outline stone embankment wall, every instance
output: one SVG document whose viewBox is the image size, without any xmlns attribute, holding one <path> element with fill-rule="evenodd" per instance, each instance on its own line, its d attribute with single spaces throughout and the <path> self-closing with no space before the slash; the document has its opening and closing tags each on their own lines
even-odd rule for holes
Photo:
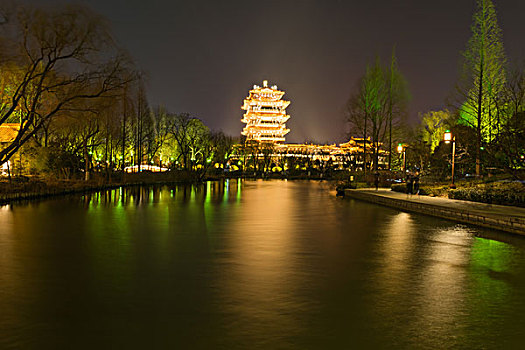
<svg viewBox="0 0 525 350">
<path fill-rule="evenodd" d="M 450 220 L 508 232 L 525 236 L 525 220 L 522 218 L 507 216 L 497 216 L 461 209 L 423 203 L 407 200 L 386 197 L 356 190 L 345 190 L 345 196 L 348 197 L 386 206 L 405 211 L 418 213 L 442 218 Z"/>
</svg>

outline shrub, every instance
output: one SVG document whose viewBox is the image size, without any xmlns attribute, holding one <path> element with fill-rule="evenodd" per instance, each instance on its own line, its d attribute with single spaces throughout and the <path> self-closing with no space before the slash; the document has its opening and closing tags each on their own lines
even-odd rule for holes
<svg viewBox="0 0 525 350">
<path fill-rule="evenodd" d="M 449 198 L 493 204 L 507 205 L 525 207 L 525 186 L 519 183 L 513 184 L 504 184 L 484 185 L 451 190 L 449 192 Z"/>
<path fill-rule="evenodd" d="M 396 192 L 407 193 L 406 183 L 397 183 L 391 185 L 391 190 Z M 424 187 L 420 187 L 419 190 L 419 194 L 422 195 L 428 195 L 431 193 L 428 188 Z"/>
<path fill-rule="evenodd" d="M 56 147 L 50 146 L 52 147 L 44 147 L 37 149 L 34 156 L 35 160 L 33 164 L 35 171 L 39 174 L 51 175 L 58 178 L 71 178 L 74 174 L 78 174 L 82 168 L 82 160 L 76 155 Z"/>
</svg>

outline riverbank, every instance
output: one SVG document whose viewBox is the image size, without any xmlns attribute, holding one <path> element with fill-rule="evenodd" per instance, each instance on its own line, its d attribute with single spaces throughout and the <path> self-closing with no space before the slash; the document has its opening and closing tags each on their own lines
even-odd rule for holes
<svg viewBox="0 0 525 350">
<path fill-rule="evenodd" d="M 465 223 L 525 236 L 525 208 L 498 205 L 481 203 L 438 197 L 419 196 L 413 195 L 409 196 L 405 194 L 396 192 L 386 189 L 381 189 L 377 191 L 373 189 L 347 189 L 344 194 L 347 197 L 387 206 L 400 210 L 428 215 L 442 218 L 458 222 Z"/>
<path fill-rule="evenodd" d="M 169 173 L 148 173 L 147 172 L 134 174 L 113 174 L 109 179 L 101 176 L 96 176 L 89 181 L 81 180 L 70 180 L 43 178 L 34 177 L 30 178 L 21 178 L 10 181 L 5 180 L 0 182 L 0 204 L 7 204 L 12 202 L 39 199 L 72 194 L 82 194 L 111 189 L 122 187 L 127 187 L 140 185 L 173 184 L 194 182 L 193 178 L 181 173 L 177 174 Z"/>
<path fill-rule="evenodd" d="M 261 179 L 314 180 L 333 180 L 335 177 L 321 174 L 282 174 L 274 173 L 266 174 L 240 173 L 222 174 L 216 175 L 210 174 L 202 178 L 194 174 L 181 171 L 158 173 L 147 172 L 135 173 L 113 173 L 108 177 L 100 173 L 95 173 L 91 180 L 87 181 L 78 179 L 74 180 L 54 179 L 46 177 L 28 177 L 14 178 L 10 181 L 6 178 L 0 181 L 0 205 L 7 204 L 12 202 L 46 198 L 50 197 L 73 194 L 82 194 L 117 188 L 144 185 L 163 185 L 189 183 L 200 183 L 204 181 L 213 181 L 242 178 L 247 179 Z"/>
<path fill-rule="evenodd" d="M 450 188 L 450 184 L 438 183 L 422 183 L 420 187 L 420 194 L 430 196 L 445 197 L 451 199 L 456 199 L 491 204 L 495 204 L 519 207 L 525 207 L 525 184 L 521 182 L 508 179 L 504 179 L 497 181 L 488 181 L 484 182 L 478 181 L 461 181 L 457 182 L 455 188 Z M 406 193 L 406 183 L 392 184 L 391 189 L 397 192 Z"/>
</svg>

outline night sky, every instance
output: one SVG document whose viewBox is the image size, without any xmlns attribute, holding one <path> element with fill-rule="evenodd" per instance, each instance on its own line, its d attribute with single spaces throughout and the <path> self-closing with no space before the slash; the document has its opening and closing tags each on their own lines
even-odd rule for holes
<svg viewBox="0 0 525 350">
<path fill-rule="evenodd" d="M 470 36 L 471 19 L 475 8 L 475 0 L 338 1 L 334 0 L 302 1 L 281 1 L 159 0 L 81 0 L 111 21 L 116 38 L 131 54 L 148 77 L 147 87 L 151 105 L 166 105 L 171 112 L 188 112 L 200 118 L 213 129 L 218 129 L 237 137 L 242 129 L 240 105 L 254 83 L 261 85 L 264 79 L 286 91 L 285 98 L 291 100 L 288 142 L 339 142 L 345 140 L 344 105 L 369 62 L 379 54 L 386 62 L 395 43 L 400 68 L 408 80 L 412 96 L 410 118 L 415 121 L 419 112 L 444 108 L 446 97 L 452 92 L 458 73 L 460 54 Z M 509 61 L 516 64 L 525 59 L 525 0 L 500 0 L 494 1 L 498 14 L 499 24 L 503 31 L 505 49 Z M 38 3 L 57 3 L 50 0 L 34 0 Z"/>
</svg>

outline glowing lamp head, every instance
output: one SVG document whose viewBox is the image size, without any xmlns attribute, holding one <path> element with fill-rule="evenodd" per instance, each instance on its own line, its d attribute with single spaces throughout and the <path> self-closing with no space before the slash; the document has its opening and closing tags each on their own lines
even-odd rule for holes
<svg viewBox="0 0 525 350">
<path fill-rule="evenodd" d="M 444 139 L 445 143 L 450 143 L 453 139 L 452 132 L 451 134 L 450 130 L 446 130 L 444 134 Z"/>
<path fill-rule="evenodd" d="M 397 150 L 398 153 L 402 153 L 403 151 L 403 146 L 401 143 L 399 145 L 398 143 Z"/>
</svg>

